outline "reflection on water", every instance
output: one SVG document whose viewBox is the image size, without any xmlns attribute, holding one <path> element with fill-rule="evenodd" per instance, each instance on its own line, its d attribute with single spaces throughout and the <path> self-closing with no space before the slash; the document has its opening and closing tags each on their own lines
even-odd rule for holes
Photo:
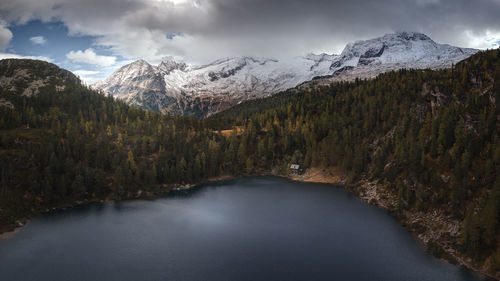
<svg viewBox="0 0 500 281">
<path fill-rule="evenodd" d="M 0 241 L 0 269 L 2 280 L 389 280 L 481 280 L 469 272 L 432 257 L 425 252 L 417 241 L 386 212 L 363 203 L 340 188 L 320 184 L 298 183 L 276 178 L 260 177 L 225 181 L 207 185 L 188 191 L 173 193 L 157 200 L 116 202 L 92 205 L 46 215 L 33 220 L 14 237 Z"/>
</svg>

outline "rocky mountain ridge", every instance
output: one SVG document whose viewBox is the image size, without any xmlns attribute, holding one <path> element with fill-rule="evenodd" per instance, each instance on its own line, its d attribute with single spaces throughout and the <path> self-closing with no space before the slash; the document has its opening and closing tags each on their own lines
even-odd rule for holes
<svg viewBox="0 0 500 281">
<path fill-rule="evenodd" d="M 280 60 L 267 58 L 239 57 L 220 59 L 206 65 L 194 66 L 172 60 L 163 61 L 156 67 L 141 59 L 122 67 L 105 80 L 95 83 L 92 87 L 124 100 L 128 103 L 166 114 L 178 114 L 199 117 L 206 117 L 246 100 L 266 97 L 312 80 L 316 83 L 328 83 L 359 78 L 372 78 L 383 72 L 405 68 L 430 68 L 434 69 L 447 68 L 477 52 L 475 49 L 461 48 L 435 42 L 424 34 L 413 32 L 398 32 L 373 39 L 348 43 L 340 55 L 318 54 L 309 54 L 287 60 Z"/>
<path fill-rule="evenodd" d="M 51 63 L 43 61 L 26 59 L 5 59 L 0 61 L 0 94 L 14 93 L 29 96 L 38 93 L 40 88 L 53 85 L 56 91 L 62 91 L 65 87 L 65 83 L 81 84 L 80 79 L 75 75 L 69 71 L 62 69 Z"/>
</svg>

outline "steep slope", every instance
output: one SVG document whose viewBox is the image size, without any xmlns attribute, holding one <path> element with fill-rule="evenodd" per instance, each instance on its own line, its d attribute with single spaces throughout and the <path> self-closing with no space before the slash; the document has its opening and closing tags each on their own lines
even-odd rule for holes
<svg viewBox="0 0 500 281">
<path fill-rule="evenodd" d="M 246 146 L 257 155 L 250 164 L 259 165 L 263 158 L 276 156 L 263 153 L 263 148 L 278 140 L 272 148 L 274 154 L 281 150 L 289 157 L 284 166 L 297 162 L 304 168 L 312 167 L 316 169 L 333 170 L 337 177 L 347 174 L 348 188 L 365 201 L 388 209 L 421 240 L 431 253 L 500 279 L 500 101 L 500 49 L 478 53 L 448 69 L 438 70 L 402 70 L 383 74 L 367 81 L 342 82 L 306 90 L 294 89 L 263 99 L 247 101 L 207 119 L 210 124 L 242 129 L 241 140 L 247 140 L 257 135 L 258 140 Z M 256 128 L 262 128 L 260 134 L 255 132 Z"/>
<path fill-rule="evenodd" d="M 240 57 L 221 59 L 209 64 L 200 66 L 189 66 L 184 63 L 170 60 L 164 61 L 157 67 L 153 66 L 142 60 L 134 62 L 121 68 L 105 80 L 91 86 L 124 100 L 130 104 L 138 105 L 147 109 L 152 109 L 158 112 L 178 114 L 201 117 L 210 115 L 245 100 L 265 97 L 275 93 L 295 86 L 314 77 L 324 75 L 330 72 L 329 67 L 337 56 L 312 54 L 304 57 L 298 57 L 286 62 L 270 59 L 246 57 Z"/>
<path fill-rule="evenodd" d="M 368 81 L 344 82 L 316 88 L 311 91 L 291 90 L 268 98 L 244 102 L 226 111 L 204 120 L 161 115 L 135 108 L 81 86 L 67 85 L 62 92 L 46 91 L 42 86 L 36 95 L 12 95 L 12 107 L 0 107 L 0 232 L 12 229 L 24 219 L 53 208 L 107 199 L 121 199 L 149 195 L 183 184 L 195 184 L 214 177 L 267 174 L 288 175 L 290 163 L 298 163 L 305 168 L 338 168 L 348 174 L 348 187 L 365 200 L 388 208 L 436 254 L 499 278 L 500 274 L 500 165 L 499 99 L 500 91 L 500 50 L 493 50 L 479 53 L 449 69 L 437 71 L 421 70 L 390 72 Z M 234 128 L 233 133 L 226 134 L 221 130 Z"/>
<path fill-rule="evenodd" d="M 475 49 L 454 47 L 447 44 L 438 44 L 424 34 L 412 32 L 398 32 L 400 33 L 388 34 L 378 38 L 348 44 L 342 52 L 338 60 L 331 65 L 332 74 L 317 80 L 324 84 L 328 84 L 335 81 L 352 81 L 357 78 L 373 78 L 379 74 L 392 70 L 396 70 L 404 68 L 409 69 L 441 69 L 449 67 L 479 51 Z"/>
<path fill-rule="evenodd" d="M 436 43 L 426 35 L 418 33 L 414 33 L 400 32 L 401 33 L 389 34 L 382 37 L 370 40 L 356 42 L 347 45 L 341 54 L 338 61 L 341 66 L 362 66 L 382 64 L 393 64 L 400 63 L 418 67 L 422 65 L 427 65 L 431 68 L 441 67 L 445 67 L 449 64 L 450 60 L 458 59 L 460 60 L 473 54 L 477 50 L 471 49 L 454 47 L 449 45 Z M 335 64 L 330 68 L 333 70 L 337 69 Z"/>
<path fill-rule="evenodd" d="M 158 68 L 151 65 L 142 59 L 122 67 L 111 76 L 104 81 L 99 82 L 93 85 L 94 88 L 102 90 L 130 104 L 139 105 L 146 109 L 161 112 L 164 105 L 172 104 L 176 101 L 165 93 L 165 84 L 163 80 L 162 72 L 169 73 L 172 69 L 163 62 Z M 111 86 L 105 87 L 104 83 Z"/>
<path fill-rule="evenodd" d="M 313 79 L 321 81 L 320 83 L 329 83 L 333 80 L 352 80 L 356 78 L 371 78 L 386 71 L 404 68 L 446 68 L 478 51 L 473 49 L 465 49 L 436 43 L 424 34 L 400 32 L 369 40 L 348 44 L 340 55 L 312 54 L 287 60 L 247 57 L 240 57 L 221 59 L 209 64 L 200 66 L 189 66 L 184 63 L 170 60 L 162 62 L 159 66 L 153 66 L 141 60 L 123 67 L 104 80 L 92 85 L 96 89 L 101 90 L 132 104 L 163 113 L 178 114 L 200 117 L 206 117 L 243 101 L 266 97 Z"/>
</svg>

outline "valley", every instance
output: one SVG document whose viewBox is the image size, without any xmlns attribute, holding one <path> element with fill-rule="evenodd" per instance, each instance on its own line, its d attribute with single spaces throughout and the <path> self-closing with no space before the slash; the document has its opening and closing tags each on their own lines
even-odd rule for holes
<svg viewBox="0 0 500 281">
<path fill-rule="evenodd" d="M 448 69 L 436 70 L 404 70 L 386 72 L 373 79 L 333 83 L 327 86 L 311 85 L 281 92 L 268 98 L 246 101 L 205 119 L 164 115 L 131 106 L 120 100 L 86 88 L 74 79 L 61 79 L 59 73 L 66 73 L 63 77 L 73 77 L 57 67 L 33 60 L 3 60 L 0 64 L 0 73 L 5 77 L 16 77 L 15 87 L 2 88 L 1 97 L 13 106 L 0 106 L 1 163 L 0 202 L 0 221 L 4 230 L 13 229 L 17 220 L 33 217 L 49 209 L 109 199 L 118 200 L 157 195 L 176 186 L 201 183 L 213 178 L 264 175 L 289 176 L 290 163 L 299 163 L 308 175 L 328 181 L 332 175 L 318 176 L 318 171 L 333 171 L 333 175 L 343 173 L 340 177 L 346 188 L 364 200 L 388 209 L 425 243 L 431 252 L 498 278 L 499 262 L 497 236 L 500 205 L 500 187 L 497 176 L 500 159 L 498 128 L 498 96 L 500 88 L 500 54 L 497 49 L 478 53 Z M 48 81 L 36 94 L 25 95 L 23 90 L 36 80 Z"/>
</svg>

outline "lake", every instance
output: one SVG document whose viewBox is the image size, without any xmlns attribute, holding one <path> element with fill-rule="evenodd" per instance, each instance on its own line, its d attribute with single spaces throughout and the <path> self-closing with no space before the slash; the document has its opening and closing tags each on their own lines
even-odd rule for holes
<svg viewBox="0 0 500 281">
<path fill-rule="evenodd" d="M 44 215 L 34 219 L 11 238 L 0 240 L 0 280 L 187 280 L 293 280 L 419 280 L 482 280 L 470 272 L 433 257 L 425 252 L 422 245 L 386 211 L 364 203 L 339 187 L 322 184 L 300 183 L 272 177 L 252 177 L 207 184 L 188 191 L 176 192 L 154 200 L 141 200 L 90 205 Z"/>
</svg>

